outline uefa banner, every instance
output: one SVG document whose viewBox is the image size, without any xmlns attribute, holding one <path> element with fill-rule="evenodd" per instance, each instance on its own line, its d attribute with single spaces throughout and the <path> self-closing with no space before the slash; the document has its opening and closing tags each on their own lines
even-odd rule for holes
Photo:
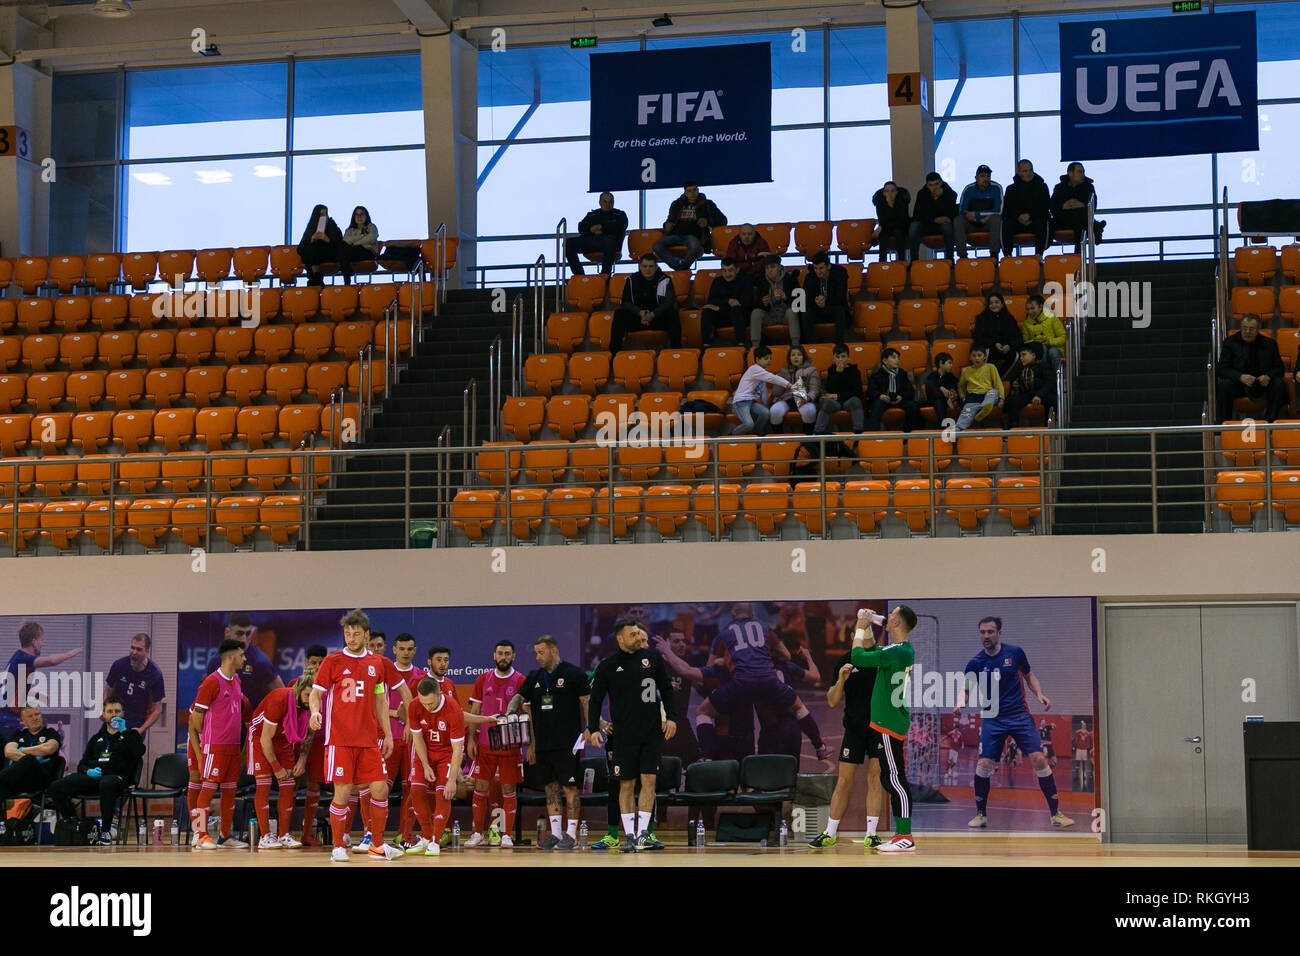
<svg viewBox="0 0 1300 956">
<path fill-rule="evenodd" d="M 771 181 L 771 64 L 769 43 L 591 55 L 590 187 L 592 191 L 677 187 L 690 179 L 708 185 Z"/>
<path fill-rule="evenodd" d="M 1208 16 L 1060 23 L 1061 157 L 1066 161 L 1258 150 L 1256 17 L 1254 11 Z"/>
</svg>

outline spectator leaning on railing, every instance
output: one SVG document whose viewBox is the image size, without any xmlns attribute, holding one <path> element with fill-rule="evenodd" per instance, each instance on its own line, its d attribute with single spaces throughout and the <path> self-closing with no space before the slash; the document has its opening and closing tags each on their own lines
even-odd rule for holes
<svg viewBox="0 0 1300 956">
<path fill-rule="evenodd" d="M 115 836 L 112 825 L 118 799 L 135 782 L 140 762 L 145 752 L 143 741 L 136 731 L 127 727 L 122 700 L 114 695 L 104 700 L 101 728 L 87 743 L 76 771 L 52 783 L 48 792 L 60 818 L 72 818 L 76 812 L 72 802 L 75 797 L 95 796 L 99 798 L 101 819 L 100 840 L 102 844 L 110 844 Z"/>
</svg>

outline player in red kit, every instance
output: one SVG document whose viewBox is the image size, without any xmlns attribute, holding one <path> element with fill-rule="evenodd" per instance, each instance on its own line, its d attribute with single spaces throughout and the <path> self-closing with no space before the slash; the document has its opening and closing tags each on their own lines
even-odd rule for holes
<svg viewBox="0 0 1300 956">
<path fill-rule="evenodd" d="M 407 783 L 412 795 L 412 806 L 419 819 L 422 837 L 405 852 L 436 856 L 440 853 L 439 843 L 451 811 L 451 802 L 462 762 L 466 728 L 463 711 L 453 697 L 443 693 L 437 680 L 426 677 L 417 685 L 418 695 L 407 710 L 408 725 L 412 735 L 413 763 Z M 429 802 L 429 788 L 434 789 L 432 813 Z"/>
<path fill-rule="evenodd" d="M 231 823 L 240 768 L 240 750 L 244 699 L 238 674 L 244 663 L 244 645 L 237 641 L 226 638 L 219 647 L 220 666 L 202 681 L 190 710 L 189 729 L 190 767 L 192 773 L 197 769 L 200 778 L 198 799 L 191 801 L 190 817 L 195 838 L 192 845 L 194 850 L 211 850 L 219 845 L 231 848 L 245 848 L 247 844 L 231 836 Z M 207 821 L 210 804 L 220 790 L 220 845 L 207 835 Z"/>
<path fill-rule="evenodd" d="M 306 775 L 306 790 L 302 833 L 299 839 L 304 846 L 315 847 L 323 845 L 313 832 L 319 805 L 321 783 L 326 783 L 324 733 L 313 733 L 306 751 L 307 756 Z M 313 679 L 318 668 L 328 654 L 328 650 L 322 645 L 313 645 L 305 650 L 302 677 Z"/>
<path fill-rule="evenodd" d="M 1088 790 L 1091 773 L 1093 734 L 1089 731 L 1086 721 L 1080 721 L 1079 729 L 1074 732 L 1074 767 L 1076 771 L 1080 790 Z"/>
<path fill-rule="evenodd" d="M 467 849 L 483 845 L 489 783 L 494 779 L 500 779 L 505 815 L 505 827 L 499 841 L 502 848 L 511 848 L 517 808 L 516 786 L 523 780 L 522 754 L 517 746 L 496 752 L 489 747 L 488 721 L 480 725 L 474 738 L 469 741 L 469 755 L 474 762 L 471 774 L 476 784 L 472 802 L 474 833 L 466 844 Z M 494 648 L 495 669 L 478 676 L 470 699 L 471 717 L 476 716 L 494 717 L 506 713 L 508 705 L 524 682 L 526 676 L 513 669 L 515 651 L 512 642 L 502 639 Z"/>
<path fill-rule="evenodd" d="M 289 833 L 296 795 L 296 780 L 305 773 L 313 733 L 308 727 L 310 694 L 313 678 L 300 677 L 289 686 L 270 691 L 255 710 L 248 732 L 247 751 L 247 771 L 255 780 L 255 810 L 262 835 L 258 844 L 259 850 L 299 847 L 303 845 Z M 269 803 L 272 778 L 279 781 L 277 808 L 278 836 L 272 836 L 270 828 Z"/>
<path fill-rule="evenodd" d="M 393 644 L 393 663 L 398 682 L 389 686 L 389 704 L 394 742 L 394 755 L 388 763 L 390 774 L 390 784 L 402 783 L 399 818 L 401 826 L 403 850 L 413 843 L 414 814 L 411 806 L 409 788 L 406 784 L 412 765 L 411 735 L 407 728 L 407 709 L 414 698 L 418 684 L 426 675 L 424 670 L 413 663 L 416 651 L 415 639 L 409 632 L 396 635 Z M 404 685 L 410 696 L 403 701 L 400 689 Z"/>
<path fill-rule="evenodd" d="M 327 775 L 335 787 L 329 813 L 333 838 L 332 862 L 346 862 L 348 855 L 344 843 L 349 799 L 354 788 L 369 785 L 370 796 L 369 811 L 372 843 L 367 852 L 371 858 L 392 860 L 401 856 L 402 850 L 384 843 L 387 813 L 388 773 L 385 761 L 393 750 L 383 658 L 376 657 L 365 648 L 370 619 L 357 608 L 341 618 L 345 649 L 327 656 L 316 673 L 309 702 L 311 713 L 309 725 L 313 731 L 325 730 Z"/>
</svg>

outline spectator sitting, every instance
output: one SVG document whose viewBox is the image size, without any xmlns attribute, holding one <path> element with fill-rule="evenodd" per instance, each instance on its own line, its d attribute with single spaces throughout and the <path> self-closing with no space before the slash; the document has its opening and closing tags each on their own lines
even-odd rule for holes
<svg viewBox="0 0 1300 956">
<path fill-rule="evenodd" d="M 1039 358 L 1047 361 L 1049 375 L 1054 379 L 1062 357 L 1066 339 L 1065 329 L 1059 318 L 1052 312 L 1041 295 L 1033 293 L 1026 301 L 1026 317 L 1021 331 L 1024 342 L 1036 344 Z"/>
<path fill-rule="evenodd" d="M 307 285 L 323 286 L 322 264 L 339 262 L 340 250 L 343 240 L 342 234 L 335 222 L 329 215 L 326 205 L 320 203 L 314 207 L 297 248 L 298 254 L 308 274 Z"/>
<path fill-rule="evenodd" d="M 773 403 L 770 407 L 770 421 L 778 427 L 782 424 L 787 413 L 793 410 L 797 410 L 804 424 L 806 432 L 810 432 L 817 415 L 817 401 L 822 391 L 820 377 L 815 367 L 808 361 L 803 346 L 793 344 L 788 353 L 788 364 L 779 372 L 780 376 L 790 382 L 789 386 L 776 389 L 773 395 Z"/>
<path fill-rule="evenodd" d="M 982 421 L 989 416 L 994 408 L 1002 404 L 1004 386 L 995 366 L 986 361 L 987 354 L 984 347 L 977 343 L 970 349 L 970 365 L 963 368 L 958 385 L 958 394 L 962 404 L 962 409 L 956 423 L 956 429 L 963 430 L 969 428 L 974 420 Z"/>
<path fill-rule="evenodd" d="M 114 835 L 112 824 L 118 800 L 137 781 L 145 747 L 140 735 L 133 729 L 127 729 L 122 698 L 111 696 L 104 700 L 102 727 L 87 743 L 76 771 L 50 784 L 48 793 L 60 817 L 66 818 L 75 816 L 73 797 L 97 796 L 99 800 L 101 817 L 100 844 L 112 844 Z"/>
<path fill-rule="evenodd" d="M 925 378 L 923 385 L 925 402 L 934 409 L 937 421 L 941 426 L 949 417 L 955 421 L 961 410 L 961 404 L 958 397 L 958 379 L 953 373 L 953 358 L 951 353 L 944 351 L 934 357 L 934 367 Z"/>
<path fill-rule="evenodd" d="M 817 323 L 833 323 L 835 327 L 835 343 L 843 343 L 847 337 L 849 308 L 848 273 L 844 266 L 831 263 L 829 255 L 825 252 L 818 252 L 811 258 L 812 267 L 802 284 L 805 294 L 805 313 L 802 319 L 810 333 Z"/>
<path fill-rule="evenodd" d="M 766 428 L 770 415 L 766 398 L 768 384 L 784 388 L 789 387 L 791 382 L 767 370 L 772 358 L 771 348 L 760 345 L 753 349 L 753 363 L 745 372 L 737 385 L 732 401 L 732 407 L 740 422 L 733 430 L 732 435 L 755 433 L 761 435 Z"/>
<path fill-rule="evenodd" d="M 1005 408 L 1004 429 L 1018 425 L 1020 413 L 1025 406 L 1044 407 L 1044 413 L 1055 405 L 1056 383 L 1054 375 L 1049 376 L 1043 366 L 1038 360 L 1038 351 L 1030 344 L 1026 343 L 1021 346 L 1019 354 L 1019 365 L 1011 380 Z"/>
<path fill-rule="evenodd" d="M 1035 254 L 1041 257 L 1047 245 L 1050 213 L 1050 196 L 1045 181 L 1034 170 L 1031 161 L 1022 158 L 1017 164 L 1015 177 L 1006 189 L 1003 199 L 1003 250 L 1005 255 L 1012 255 L 1015 235 L 1019 233 L 1030 233 L 1034 236 Z"/>
<path fill-rule="evenodd" d="M 379 236 L 377 228 L 373 223 L 365 206 L 357 206 L 354 210 L 349 227 L 343 234 L 338 250 L 338 261 L 345 285 L 351 283 L 354 263 L 364 261 L 375 261 L 379 255 Z"/>
<path fill-rule="evenodd" d="M 868 431 L 880 431 L 884 412 L 891 408 L 901 408 L 905 415 L 903 431 L 910 433 L 919 423 L 919 407 L 915 399 L 915 389 L 908 373 L 899 367 L 900 352 L 889 346 L 882 353 L 881 365 L 869 376 L 866 389 L 869 412 L 866 427 Z"/>
<path fill-rule="evenodd" d="M 23 726 L 14 732 L 5 743 L 3 753 L 10 762 L 0 773 L 0 809 L 10 799 L 21 793 L 43 790 L 51 781 L 57 768 L 55 760 L 63 740 L 58 731 L 45 726 L 40 708 L 33 703 L 21 708 L 20 718 Z"/>
<path fill-rule="evenodd" d="M 972 232 L 988 232 L 990 255 L 996 258 L 1001 244 L 1003 190 L 999 184 L 991 180 L 991 168 L 981 164 L 977 169 L 975 181 L 967 185 L 961 195 L 955 229 L 955 242 L 960 258 L 967 258 L 967 235 Z"/>
<path fill-rule="evenodd" d="M 898 259 L 904 259 L 911 217 L 908 210 L 911 199 L 909 191 L 899 187 L 892 180 L 887 182 L 871 197 L 877 216 L 871 239 L 872 244 L 879 243 L 879 262 L 885 262 L 891 241 Z"/>
<path fill-rule="evenodd" d="M 795 314 L 790 307 L 792 296 L 798 285 L 797 275 L 784 269 L 779 256 L 771 255 L 766 258 L 763 275 L 754 284 L 750 328 L 750 338 L 752 347 L 761 344 L 763 326 L 787 324 L 791 343 L 796 345 L 802 342 L 802 317 L 807 313 Z"/>
<path fill-rule="evenodd" d="M 566 257 L 573 275 L 584 275 L 584 270 L 579 253 L 601 253 L 600 273 L 607 276 L 612 274 L 621 254 L 623 240 L 628 224 L 626 213 L 615 208 L 613 194 L 607 191 L 601 193 L 598 202 L 598 208 L 587 213 L 578 225 L 578 235 L 566 238 L 565 245 Z"/>
<path fill-rule="evenodd" d="M 691 181 L 684 184 L 684 193 L 672 202 L 663 230 L 663 235 L 653 246 L 654 253 L 674 270 L 686 269 L 707 250 L 710 228 L 725 225 L 727 220 L 715 204 L 700 192 L 696 183 Z M 674 254 L 673 249 L 682 245 L 686 246 L 685 257 Z"/>
<path fill-rule="evenodd" d="M 842 410 L 849 412 L 852 422 L 852 429 L 855 434 L 863 432 L 864 420 L 863 385 L 859 368 L 850 362 L 849 350 L 845 344 L 835 344 L 832 352 L 833 366 L 828 371 L 824 385 L 823 400 L 815 422 L 814 433 L 819 434 L 828 433 L 831 415 Z"/>
<path fill-rule="evenodd" d="M 733 329 L 736 343 L 743 347 L 745 340 L 745 331 L 751 308 L 752 284 L 748 276 L 741 272 L 735 259 L 728 257 L 721 260 L 721 273 L 712 280 L 706 303 L 701 309 L 701 336 L 704 343 L 712 343 L 718 328 L 728 325 Z"/>
<path fill-rule="evenodd" d="M 932 171 L 926 175 L 925 188 L 918 192 L 909 229 L 909 257 L 911 261 L 917 261 L 922 238 L 940 233 L 945 241 L 945 259 L 952 259 L 954 252 L 954 224 L 959 217 L 958 198 L 955 192 L 938 173 Z"/>
<path fill-rule="evenodd" d="M 1096 203 L 1096 194 L 1093 181 L 1085 175 L 1083 163 L 1071 162 L 1068 166 L 1066 175 L 1061 176 L 1050 197 L 1050 210 L 1053 230 L 1070 230 L 1074 232 L 1075 254 L 1080 254 L 1083 233 L 1086 227 L 1087 213 L 1086 208 L 1090 199 Z M 1100 242 L 1106 221 L 1094 219 L 1094 242 Z"/>
<path fill-rule="evenodd" d="M 1256 402 L 1263 401 L 1265 405 L 1264 417 L 1269 422 L 1275 422 L 1281 407 L 1286 403 L 1285 374 L 1278 346 L 1273 338 L 1260 335 L 1261 319 L 1254 313 L 1243 315 L 1239 331 L 1228 335 L 1223 342 L 1217 364 L 1219 413 L 1221 422 L 1231 420 L 1234 402 L 1237 398 L 1246 397 Z"/>
<path fill-rule="evenodd" d="M 1007 310 L 1002 296 L 995 292 L 986 295 L 986 307 L 975 319 L 973 331 L 973 343 L 982 347 L 989 362 L 996 365 L 1000 374 L 1005 374 L 1017 358 L 1022 335 L 1015 319 Z"/>
<path fill-rule="evenodd" d="M 761 275 L 766 258 L 772 253 L 764 237 L 759 236 L 754 226 L 747 222 L 740 227 L 737 236 L 732 239 L 725 252 L 726 257 L 734 259 L 739 269 L 752 282 Z"/>
<path fill-rule="evenodd" d="M 652 329 L 666 331 L 672 348 L 681 348 L 681 326 L 676 304 L 676 294 L 670 278 L 658 268 L 654 255 L 648 253 L 641 255 L 638 272 L 629 276 L 624 287 L 621 303 L 616 309 L 611 325 L 610 352 L 615 355 L 622 347 L 623 338 L 628 332 Z"/>
</svg>

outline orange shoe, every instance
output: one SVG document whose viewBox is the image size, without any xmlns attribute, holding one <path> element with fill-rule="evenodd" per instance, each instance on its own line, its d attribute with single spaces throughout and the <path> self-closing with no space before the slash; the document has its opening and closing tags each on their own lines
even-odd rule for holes
<svg viewBox="0 0 1300 956">
<path fill-rule="evenodd" d="M 196 851 L 205 850 L 214 850 L 218 848 L 217 842 L 205 833 L 202 833 L 197 836 L 192 845 L 192 849 Z"/>
</svg>

